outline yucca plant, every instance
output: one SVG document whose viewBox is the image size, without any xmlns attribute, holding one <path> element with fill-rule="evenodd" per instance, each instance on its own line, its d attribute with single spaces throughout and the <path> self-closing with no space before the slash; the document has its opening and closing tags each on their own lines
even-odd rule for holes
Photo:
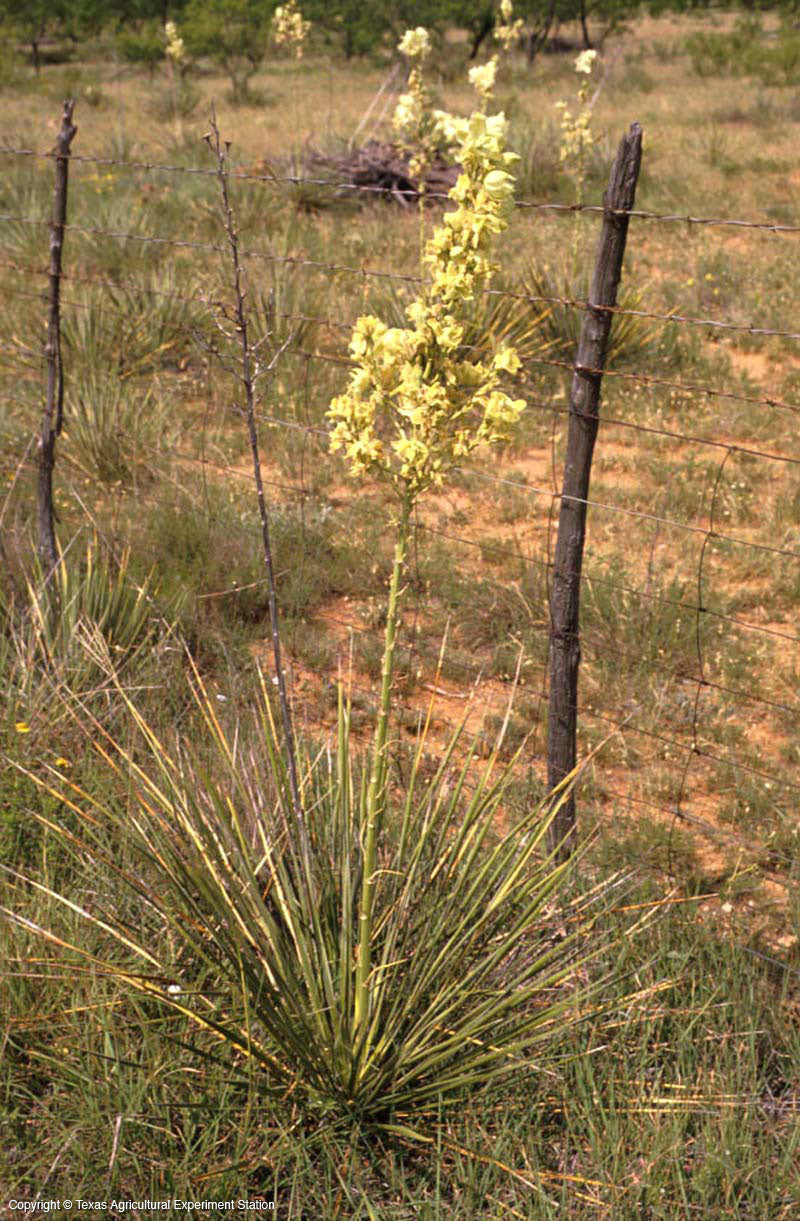
<svg viewBox="0 0 800 1221">
<path fill-rule="evenodd" d="M 91 285 L 83 292 L 78 308 L 68 313 L 64 323 L 63 343 L 77 361 L 95 376 L 102 371 L 112 372 L 124 379 L 146 375 L 165 369 L 176 369 L 191 352 L 195 335 L 208 327 L 207 311 L 191 283 L 167 269 L 153 272 L 141 282 L 116 285 L 110 280 L 99 286 Z"/>
<path fill-rule="evenodd" d="M 70 828 L 40 819 L 82 863 L 93 895 L 58 894 L 32 879 L 25 880 L 108 935 L 105 953 L 58 942 L 97 971 L 189 1017 L 198 1030 L 197 1055 L 227 1054 L 231 1074 L 267 1097 L 288 1098 L 306 1120 L 425 1138 L 426 1121 L 475 1088 L 555 1058 L 560 1033 L 586 1017 L 602 987 L 612 938 L 601 918 L 622 880 L 605 881 L 570 899 L 564 887 L 574 863 L 556 863 L 544 850 L 548 818 L 534 806 L 501 830 L 499 819 L 512 771 L 498 768 L 496 755 L 475 781 L 470 753 L 457 765 L 455 737 L 431 779 L 421 779 L 427 734 L 421 733 L 407 790 L 385 821 L 375 857 L 382 881 L 373 902 L 369 1021 L 354 1022 L 362 851 L 358 836 L 368 798 L 366 776 L 350 743 L 348 704 L 340 698 L 336 744 L 300 760 L 310 845 L 304 853 L 286 815 L 284 768 L 265 683 L 260 709 L 261 729 L 251 747 L 243 747 L 241 728 L 226 733 L 197 674 L 193 689 L 207 729 L 202 759 L 188 748 L 165 745 L 118 683 L 117 692 L 138 728 L 139 740 L 123 746 L 83 712 L 84 723 L 100 755 L 125 783 L 104 785 L 105 793 L 131 791 L 131 800 L 90 798 L 53 767 L 27 774 L 71 811 Z M 121 867 L 118 844 L 131 841 L 138 867 Z"/>
<path fill-rule="evenodd" d="M 540 319 L 543 344 L 555 358 L 571 360 L 575 355 L 585 314 L 583 306 L 588 298 L 589 280 L 580 270 L 571 269 L 569 264 L 537 264 L 531 263 L 522 275 L 519 291 L 530 298 L 533 304 L 547 308 Z M 623 287 L 618 294 L 618 312 L 614 313 L 607 356 L 607 366 L 612 367 L 639 362 L 658 348 L 663 328 L 650 319 L 625 312 L 645 309 L 645 293 L 639 288 Z"/>
<path fill-rule="evenodd" d="M 40 701 L 51 702 L 53 691 L 68 691 L 83 697 L 98 684 L 105 685 L 105 668 L 84 648 L 88 634 L 103 640 L 117 675 L 126 675 L 131 667 L 147 659 L 157 638 L 168 631 L 167 609 L 158 606 L 156 586 L 150 577 L 140 584 L 130 579 L 128 553 L 115 560 L 94 538 L 82 553 L 70 546 L 45 584 L 43 572 L 36 570 L 19 597 L 0 592 L 0 638 L 3 642 L 2 669 L 7 697 L 23 712 Z"/>
<path fill-rule="evenodd" d="M 600 87 L 592 94 L 592 76 L 598 52 L 584 49 L 576 58 L 573 65 L 577 78 L 577 95 L 574 102 L 560 101 L 556 103 L 560 127 L 559 165 L 570 180 L 576 212 L 573 217 L 571 251 L 567 259 L 563 256 L 548 264 L 531 263 L 522 278 L 522 291 L 533 303 L 548 307 L 543 321 L 543 331 L 556 358 L 572 361 L 576 353 L 585 312 L 583 308 L 589 295 L 589 274 L 583 269 L 581 257 L 582 240 L 580 210 L 584 205 L 585 186 L 600 147 L 592 129 L 593 109 Z M 620 312 L 615 314 L 606 358 L 609 365 L 638 360 L 651 352 L 658 342 L 659 333 L 652 320 L 623 312 L 641 310 L 643 293 L 627 288 L 619 294 L 618 305 Z"/>
<path fill-rule="evenodd" d="M 165 412 L 151 391 L 143 391 L 111 372 L 90 368 L 78 380 L 69 393 L 65 430 L 66 440 L 65 456 L 93 482 L 108 485 L 133 485 L 151 472 L 164 434 Z"/>
</svg>

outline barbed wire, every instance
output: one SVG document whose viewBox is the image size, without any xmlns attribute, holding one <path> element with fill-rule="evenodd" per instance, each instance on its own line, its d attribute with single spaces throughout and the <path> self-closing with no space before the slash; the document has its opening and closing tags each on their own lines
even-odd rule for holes
<svg viewBox="0 0 800 1221">
<path fill-rule="evenodd" d="M 746 621 L 709 607 L 673 599 L 667 599 L 646 591 L 587 574 L 581 578 L 642 598 L 659 601 L 694 612 L 706 614 L 747 630 L 800 644 L 800 636 Z M 658 516 L 629 510 L 621 506 L 609 506 L 601 502 L 568 497 L 573 502 L 630 513 L 661 524 L 673 525 L 719 541 L 729 542 L 777 553 L 789 558 L 800 559 L 800 553 L 774 548 L 721 534 L 706 528 L 696 527 Z M 481 542 L 457 535 L 420 522 L 419 529 L 471 547 L 523 561 L 535 566 L 551 569 L 552 564 L 529 554 L 494 543 Z M 552 500 L 561 500 L 562 494 L 551 489 L 545 489 L 475 468 L 456 466 L 453 470 L 461 474 L 512 487 L 532 495 L 542 496 Z M 277 426 L 286 426 L 324 436 L 328 435 L 327 429 L 286 421 L 273 415 L 259 412 L 256 419 Z M 207 461 L 187 456 L 188 461 Z M 237 472 L 244 478 L 249 478 L 248 474 Z"/>
<path fill-rule="evenodd" d="M 708 744 L 672 738 L 634 723 L 629 713 L 620 719 L 600 713 L 584 705 L 579 710 L 582 715 L 608 727 L 609 732 L 631 732 L 655 740 L 668 747 L 691 754 L 711 764 L 728 768 L 797 791 L 800 786 L 777 775 L 735 760 L 717 755 L 707 748 Z M 602 786 L 604 795 L 647 807 L 673 818 L 679 818 L 695 826 L 705 834 L 726 838 L 751 847 L 761 861 L 765 853 L 771 862 L 783 861 L 789 868 L 793 863 L 793 857 L 774 849 L 771 845 L 754 846 L 742 837 L 678 806 L 666 806 Z M 479 668 L 450 657 L 446 666 L 459 670 L 473 680 L 472 696 L 463 696 L 423 683 L 421 688 L 436 696 L 473 699 L 486 682 L 503 683 L 503 679 L 485 674 L 485 668 Z M 348 632 L 364 636 L 374 636 L 374 630 L 326 613 L 322 621 L 337 623 Z M 434 664 L 441 653 L 436 647 L 419 640 L 411 640 L 408 647 L 413 655 L 427 656 Z M 435 721 L 451 731 L 458 730 L 459 724 L 438 710 Z M 300 668 L 330 683 L 330 671 L 317 669 L 301 661 Z M 540 705 L 547 699 L 546 691 L 537 695 L 529 690 L 526 698 Z M 356 689 L 361 696 L 374 702 L 376 690 L 361 687 Z M 404 712 L 423 718 L 422 710 L 404 703 Z M 272 486 L 295 492 L 299 490 L 296 486 L 273 481 Z M 682 676 L 676 672 L 675 677 L 682 681 L 693 681 L 692 676 Z M 694 795 L 690 801 L 695 808 L 700 804 Z M 584 641 L 591 643 L 591 634 L 585 634 Z M 511 808 L 523 809 L 509 802 Z M 226 528 L 232 524 L 225 519 Z"/>
<path fill-rule="evenodd" d="M 678 381 L 636 371 L 578 365 L 573 361 L 540 355 L 528 355 L 525 360 L 526 365 L 534 364 L 559 368 L 571 373 L 582 372 L 609 378 L 617 378 L 642 384 L 675 390 L 684 394 L 697 394 L 800 413 L 800 404 L 788 402 L 772 396 L 760 396 L 725 390 L 702 383 Z M 207 293 L 186 294 L 173 288 L 158 289 L 135 280 L 112 279 L 66 271 L 62 273 L 62 280 L 92 284 L 116 290 L 128 289 L 147 295 L 188 304 L 200 304 L 207 308 L 218 305 L 218 300 Z M 354 323 L 303 313 L 279 311 L 277 316 L 285 320 L 322 326 L 344 333 L 351 333 Z M 50 274 L 47 266 L 20 265 L 16 260 L 0 260 L 0 264 L 25 274 Z M 685 440 L 696 440 L 708 445 L 724 445 L 709 439 L 680 434 Z M 758 452 L 739 446 L 742 452 Z M 83 303 L 66 303 L 81 307 Z M 629 423 L 629 427 L 643 427 Z M 506 296 L 504 290 L 495 290 Z M 561 302 L 568 305 L 567 298 Z"/>
<path fill-rule="evenodd" d="M 679 391 L 786 410 L 800 414 L 800 404 L 787 402 L 772 396 L 759 396 L 724 390 L 701 383 L 678 381 L 630 370 L 601 369 L 554 357 L 530 355 L 526 359 L 526 364 L 538 364 L 562 369 L 569 372 L 582 372 L 600 376 L 617 378 Z M 96 284 L 112 288 L 129 288 L 147 295 L 158 296 L 188 304 L 198 303 L 207 306 L 216 304 L 216 300 L 208 294 L 184 294 L 172 289 L 159 290 L 142 284 L 138 281 L 112 280 L 64 271 L 62 279 Z M 322 326 L 344 333 L 351 333 L 355 320 L 347 322 L 313 314 L 281 311 L 277 315 L 285 320 Z M 33 273 L 48 274 L 47 268 L 21 267 L 12 263 L 6 263 L 16 270 Z M 488 295 L 517 296 L 509 290 L 486 290 Z M 563 305 L 575 305 L 574 301 L 564 298 L 555 298 Z M 669 318 L 681 319 L 676 315 L 663 315 Z M 466 348 L 479 346 L 465 344 Z M 611 309 L 617 307 L 595 307 Z M 522 299 L 529 299 L 524 293 Z"/>
<path fill-rule="evenodd" d="M 721 827 L 698 814 L 680 808 L 678 804 L 665 805 L 601 784 L 603 795 L 651 809 L 672 819 L 677 818 L 696 827 L 709 837 L 727 839 L 751 849 L 754 855 L 763 858 L 765 854 L 774 862 L 781 862 L 790 870 L 796 863 L 792 855 L 770 846 L 759 845 L 732 829 Z M 463 696 L 423 682 L 419 688 L 425 692 L 424 702 L 431 705 L 433 722 L 452 736 L 459 732 L 466 732 L 470 738 L 483 737 L 494 730 L 485 728 L 478 731 L 464 730 L 464 718 L 455 720 L 436 705 L 436 698 L 463 698 L 471 703 L 483 689 L 477 684 L 471 693 Z M 402 712 L 402 728 L 409 730 L 409 716 L 416 717 L 421 725 L 425 720 L 425 709 L 402 701 L 399 683 L 395 690 L 394 706 Z M 365 704 L 375 706 L 378 698 L 378 686 L 367 688 L 355 682 L 350 668 L 344 690 L 354 693 Z M 319 679 L 325 684 L 332 685 L 330 670 L 323 670 L 302 662 L 301 669 Z M 621 732 L 632 728 L 628 719 L 601 718 L 609 727 L 609 733 Z M 520 813 L 527 808 L 509 796 L 506 805 Z M 333 619 L 349 631 L 357 633 L 367 631 L 344 621 Z M 730 761 L 721 761 L 737 770 L 761 774 Z M 692 748 L 686 744 L 667 738 L 667 742 L 685 750 Z M 691 803 L 702 811 L 706 807 L 696 796 L 692 796 Z M 439 650 L 431 646 L 430 655 L 435 662 L 439 656 Z M 466 779 L 463 786 L 470 792 L 476 787 Z M 778 777 L 766 773 L 766 778 L 780 784 Z M 699 755 L 707 759 L 715 758 L 702 750 Z M 633 727 L 634 731 L 654 736 L 647 731 Z M 526 757 L 524 766 L 531 767 L 532 761 Z M 593 715 L 584 708 L 579 708 L 581 712 Z M 782 885 L 789 885 L 777 876 Z M 797 790 L 800 785 L 790 785 Z"/>
<path fill-rule="evenodd" d="M 708 607 L 673 599 L 608 580 L 588 573 L 581 574 L 581 582 L 593 582 L 640 598 L 674 606 L 692 612 L 706 614 L 741 628 L 791 642 L 800 644 L 800 637 L 758 624 L 754 624 Z M 503 554 L 543 568 L 552 568 L 552 563 L 540 560 L 515 550 L 506 549 L 492 543 L 483 543 L 460 536 L 450 534 L 438 528 L 422 524 L 419 528 L 430 533 L 438 534 L 453 541 L 491 553 Z M 482 473 L 475 471 L 476 476 L 483 477 Z M 552 497 L 558 494 L 549 493 Z"/>
<path fill-rule="evenodd" d="M 670 668 L 650 659 L 649 668 L 682 683 L 700 682 L 702 686 L 779 711 L 792 714 L 800 713 L 800 704 L 789 705 L 740 688 L 733 688 L 714 680 Z M 583 572 L 580 580 L 587 585 L 598 584 L 614 590 L 694 613 L 707 613 L 705 608 L 700 605 L 664 597 L 660 594 L 611 581 L 592 573 Z M 540 569 L 552 569 L 552 562 L 543 561 L 514 549 L 503 548 L 490 543 L 482 543 L 457 535 L 444 534 L 449 540 L 480 549 L 488 553 L 499 553 Z M 605 638 L 596 637 L 589 631 L 583 629 L 573 635 L 584 643 L 591 644 L 625 661 L 641 662 L 641 655 L 618 649 Z M 206 458 L 183 455 L 181 460 L 199 463 L 214 468 L 221 473 L 232 474 L 249 483 L 252 477 L 251 473 L 238 468 L 216 463 Z M 265 485 L 281 491 L 288 491 L 304 498 L 311 498 L 299 485 L 264 479 Z M 456 599 L 450 593 L 447 598 L 447 606 L 474 606 L 474 598 Z M 448 663 L 475 676 L 482 671 L 480 667 L 472 667 L 460 662 L 453 661 Z M 220 597 L 241 592 L 244 586 L 239 585 L 204 596 Z M 326 616 L 332 621 L 367 635 L 371 634 L 370 627 L 359 628 L 350 623 Z M 442 535 L 442 531 L 418 521 L 415 525 L 419 532 Z M 731 618 L 730 622 L 754 631 L 769 631 L 758 625 L 753 625 Z M 781 636 L 788 639 L 800 644 L 800 637 Z M 262 584 L 264 580 L 248 584 L 247 589 Z M 497 590 L 505 591 L 506 587 L 497 582 Z M 333 507 L 333 502 L 326 500 L 326 506 Z M 313 498 L 322 499 L 317 493 Z"/>
<path fill-rule="evenodd" d="M 701 744 L 694 734 L 693 740 L 687 741 L 659 733 L 655 730 L 636 724 L 630 714 L 616 718 L 608 716 L 584 705 L 579 708 L 581 716 L 609 725 L 614 730 L 624 730 L 659 742 L 663 745 L 703 758 L 709 761 L 745 774 L 753 775 L 794 791 L 800 791 L 800 784 L 750 766 L 740 760 L 717 755 L 706 748 L 708 744 Z M 297 487 L 283 482 L 264 480 L 266 486 L 275 487 L 279 490 L 297 492 Z M 475 668 L 463 663 L 457 663 L 457 667 L 474 676 L 485 674 L 485 667 Z M 363 635 L 371 635 L 370 629 L 349 623 L 344 623 L 347 629 Z M 456 536 L 456 541 L 467 543 L 472 546 L 480 545 Z M 249 531 L 244 524 L 239 523 L 237 528 L 249 535 Z M 231 522 L 227 520 L 215 519 L 230 529 Z M 682 681 L 697 681 L 696 676 L 686 676 Z M 783 705 L 782 711 L 793 713 L 795 709 Z M 416 650 L 423 654 L 425 647 L 416 646 Z M 431 528 L 420 524 L 421 531 Z M 543 696 L 534 696 L 535 700 L 542 700 Z M 762 701 L 754 694 L 756 702 Z M 435 534 L 441 534 L 434 529 Z"/>
<path fill-rule="evenodd" d="M 752 219 L 695 216 L 691 214 L 663 212 L 641 209 L 607 209 L 603 204 L 576 202 L 517 200 L 513 202 L 516 208 L 568 214 L 609 214 L 657 222 L 710 227 L 729 227 L 759 230 L 774 234 L 800 234 L 800 224 L 796 225 Z M 344 181 L 340 178 L 317 178 L 304 175 L 284 174 L 271 169 L 265 172 L 229 171 L 230 180 L 268 184 L 307 185 L 386 196 L 391 193 L 385 186 Z M 190 166 L 143 160 L 133 160 L 70 153 L 70 164 L 85 164 L 150 172 L 161 172 L 213 178 L 217 172 L 210 167 Z M 46 151 L 3 145 L 0 149 L 0 155 L 52 160 L 58 155 L 52 150 Z M 425 199 L 450 200 L 448 192 L 425 191 Z"/>
<path fill-rule="evenodd" d="M 657 426 L 644 424 L 603 413 L 600 418 L 604 426 L 615 426 L 638 432 L 787 464 L 800 465 L 800 457 L 758 449 L 740 442 L 728 442 Z M 784 408 L 800 414 L 800 407 L 772 399 L 734 394 L 702 385 L 691 386 L 627 372 L 597 369 L 568 362 L 531 357 L 526 359 L 526 364 L 544 363 L 558 366 L 574 372 L 586 372 L 602 376 L 620 376 L 640 382 L 665 386 L 754 403 Z M 166 290 L 152 290 L 132 282 L 115 283 L 86 276 L 65 276 L 61 278 L 102 285 L 111 288 L 126 288 L 184 303 L 200 303 L 211 310 L 219 303 L 209 296 L 194 295 L 188 296 Z M 276 310 L 276 317 L 282 320 L 322 325 L 346 331 L 352 329 L 349 325 L 318 317 Z M 561 406 L 554 400 L 536 400 L 526 396 L 526 408 L 570 416 L 569 406 Z M 288 347 L 286 356 L 298 355 L 304 358 L 334 360 L 334 354 L 311 352 Z M 6 287 L 7 294 L 47 301 L 46 293 Z M 60 303 L 64 307 L 91 311 L 97 308 L 94 304 L 62 298 Z M 179 323 L 176 328 L 185 331 L 187 338 L 194 338 L 191 328 Z M 319 427 L 318 432 L 323 434 L 327 431 Z M 346 358 L 342 358 L 343 363 L 352 363 Z M 479 345 L 463 345 L 475 348 Z"/>
<path fill-rule="evenodd" d="M 608 727 L 609 733 L 639 734 L 687 757 L 675 806 L 659 806 L 628 794 L 610 793 L 621 799 L 648 806 L 674 818 L 705 825 L 707 833 L 743 840 L 732 832 L 725 831 L 682 808 L 689 769 L 696 759 L 704 764 L 703 776 L 710 774 L 706 769 L 722 767 L 779 785 L 783 790 L 800 791 L 800 784 L 752 765 L 739 756 L 733 758 L 717 753 L 719 743 L 700 735 L 700 694 L 707 688 L 734 700 L 744 700 L 794 717 L 800 708 L 740 688 L 730 687 L 706 676 L 700 628 L 703 615 L 710 615 L 744 629 L 800 644 L 800 638 L 759 624 L 751 624 L 704 606 L 703 567 L 707 550 L 714 541 L 747 547 L 796 560 L 800 558 L 798 552 L 720 533 L 715 527 L 715 506 L 725 464 L 732 455 L 742 454 L 787 464 L 799 464 L 799 458 L 715 439 L 706 438 L 612 417 L 604 418 L 602 422 L 695 445 L 708 445 L 723 452 L 712 494 L 707 528 L 596 500 L 569 499 L 607 511 L 626 514 L 662 525 L 688 530 L 703 538 L 697 570 L 698 590 L 696 604 L 666 597 L 652 590 L 641 590 L 588 573 L 581 575 L 587 584 L 601 584 L 640 598 L 682 608 L 696 615 L 697 641 L 697 673 L 687 673 L 648 659 L 648 668 L 668 680 L 696 686 L 689 738 L 671 737 L 637 721 L 644 711 L 637 703 L 633 713 L 624 708 L 609 715 L 586 705 L 579 707 L 580 715 Z M 684 325 L 716 328 L 756 335 L 800 340 L 800 333 L 726 321 L 616 307 L 595 307 L 577 298 L 541 295 L 490 288 L 486 294 L 531 303 L 557 305 L 585 311 L 596 310 Z M 701 394 L 799 412 L 799 405 L 688 383 L 675 382 L 636 372 L 576 367 L 576 363 L 543 356 L 531 358 L 530 363 L 560 367 L 567 371 L 600 376 L 622 377 L 647 385 L 665 386 L 683 393 Z M 423 277 L 253 250 L 246 257 L 323 271 L 419 285 L 425 283 Z M 67 225 L 70 230 L 93 235 L 227 254 L 224 245 L 78 225 Z M 539 568 L 547 575 L 553 566 L 551 561 L 524 554 L 517 548 L 507 548 L 455 535 L 420 522 L 419 529 L 489 553 L 499 554 Z M 699 224 L 725 224 L 767 229 L 771 232 L 800 232 L 800 226 L 781 226 L 719 218 L 696 218 L 632 211 L 626 215 Z M 641 657 L 607 642 L 605 637 L 584 629 L 575 636 L 600 659 L 607 655 L 626 663 L 641 663 Z M 475 469 L 459 468 L 460 473 L 516 488 L 532 496 L 546 496 L 551 506 L 563 497 L 557 490 L 537 488 L 523 482 Z M 448 659 L 447 664 L 473 681 L 473 697 L 480 684 L 505 681 L 502 675 L 486 675 L 484 667 L 456 658 Z M 173 290 L 153 288 L 133 282 L 129 287 L 144 294 L 212 306 L 220 304 L 206 296 L 186 296 Z M 75 160 L 153 170 L 164 169 L 215 176 L 214 170 L 161 166 L 155 163 L 128 163 L 76 156 Z M 275 314 L 282 319 L 329 327 L 343 333 L 352 325 L 332 319 L 280 312 Z M 260 413 L 261 422 L 325 437 L 327 429 Z M 347 367 L 351 362 L 332 353 L 306 351 L 298 346 L 291 354 L 302 359 L 332 362 Z M 439 654 L 437 649 L 414 636 L 409 642 L 411 653 L 431 662 Z M 604 208 L 594 205 L 527 204 L 520 200 L 520 206 L 549 207 L 566 212 L 603 212 Z M 538 693 L 526 691 L 527 699 L 536 706 L 537 724 L 540 710 L 547 698 L 547 662 L 542 667 L 542 690 Z M 265 479 L 265 483 L 283 495 L 317 496 L 291 483 Z M 335 623 L 366 638 L 374 637 L 374 628 L 361 627 L 326 613 L 321 621 Z M 249 473 L 188 455 L 177 455 L 177 461 L 201 461 L 203 465 L 250 479 Z M 124 290 L 124 284 L 86 275 L 67 275 L 63 278 Z M 199 598 L 218 598 L 256 587 L 264 581 L 255 581 L 239 587 L 200 594 Z M 531 407 L 556 415 L 569 415 L 569 407 L 533 400 Z M 47 225 L 50 221 L 3 214 L 0 221 Z M 452 591 L 447 602 L 455 608 L 471 605 L 471 599 L 453 597 Z M 302 664 L 302 669 L 330 681 L 330 673 Z M 44 300 L 43 294 L 12 288 L 20 296 Z M 231 175 L 254 180 L 278 181 L 271 175 Z M 86 302 L 64 301 L 65 306 L 87 309 L 95 308 Z M 768 851 L 773 859 L 793 860 L 788 854 L 774 854 L 769 847 L 757 851 Z M 18 356 L 22 346 L 1 345 Z M 471 698 L 452 692 L 440 692 L 453 698 Z M 227 519 L 215 518 L 229 529 L 232 523 Z M 420 711 L 408 704 L 407 711 L 421 716 Z M 373 700 L 375 692 L 359 689 Z M 456 723 L 445 717 L 439 718 L 453 727 Z M 3 147 L 0 152 L 13 154 L 15 150 Z M 29 151 L 28 156 L 53 156 Z M 294 177 L 283 181 L 313 181 Z M 696 809 L 697 797 L 688 798 Z M 237 523 L 248 534 L 245 523 Z M 505 587 L 497 582 L 498 592 Z M 1 396 L 11 401 L 14 396 Z"/>
<path fill-rule="evenodd" d="M 588 301 L 572 298 L 488 288 L 481 291 L 485 295 L 541 304 L 558 304 L 582 310 L 622 316 L 640 317 L 669 324 L 681 324 L 764 337 L 774 337 L 800 341 L 800 332 L 758 326 L 754 323 L 735 323 L 730 321 L 635 309 L 619 306 L 590 304 Z M 310 267 L 329 272 L 352 275 L 363 279 L 372 278 L 425 285 L 427 281 L 422 277 L 408 273 L 389 272 L 374 268 L 359 268 L 348 265 L 262 251 L 243 249 L 242 257 L 298 267 Z M 122 240 L 223 254 L 227 252 L 223 246 L 212 243 L 111 229 L 68 223 L 63 226 L 65 230 L 96 236 L 103 236 Z M 0 223 L 15 223 L 45 226 L 51 224 L 48 218 L 30 217 L 0 212 Z"/>
<path fill-rule="evenodd" d="M 800 636 L 765 625 L 752 622 L 705 605 L 672 598 L 591 573 L 582 572 L 581 583 L 599 585 L 640 599 L 671 606 L 695 614 L 701 614 L 746 631 L 800 645 Z M 422 531 L 477 550 L 528 564 L 547 571 L 552 570 L 552 563 L 520 550 L 494 542 L 478 541 L 420 522 L 418 528 Z M 475 467 L 456 467 L 456 471 L 463 475 L 511 487 L 530 495 L 542 496 L 552 501 L 561 499 L 561 493 L 481 470 Z M 723 535 L 717 532 L 649 514 L 642 514 L 647 520 L 683 527 L 710 539 L 734 542 L 759 549 L 767 546 Z M 257 416 L 260 422 L 327 437 L 327 430 L 261 412 Z M 249 481 L 250 473 L 218 464 L 208 459 L 184 454 L 175 456 L 177 460 L 198 463 Z M 294 485 L 266 479 L 267 485 L 281 491 L 298 492 Z M 798 559 L 800 554 L 784 549 L 766 548 L 771 552 Z M 623 508 L 589 500 L 586 504 L 632 512 Z M 25 405 L 24 400 L 14 398 Z"/>
</svg>

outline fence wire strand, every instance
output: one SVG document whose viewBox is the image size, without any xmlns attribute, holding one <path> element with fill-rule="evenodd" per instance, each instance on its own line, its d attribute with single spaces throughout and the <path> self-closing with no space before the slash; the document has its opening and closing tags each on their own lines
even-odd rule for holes
<svg viewBox="0 0 800 1221">
<path fill-rule="evenodd" d="M 483 289 L 484 295 L 540 304 L 557 304 L 585 311 L 649 319 L 667 324 L 680 324 L 757 336 L 800 340 L 800 332 L 758 326 L 754 323 L 743 323 L 671 313 L 632 309 L 627 307 L 591 304 L 586 300 L 575 298 L 498 289 Z M 332 273 L 349 275 L 364 279 L 376 279 L 424 285 L 428 282 L 418 275 L 323 261 L 244 248 L 241 253 L 244 260 L 252 259 L 290 266 L 308 267 Z M 216 244 L 122 230 L 115 230 L 69 223 L 64 226 L 65 230 L 93 236 L 103 236 L 121 240 L 225 254 L 225 247 Z M 49 219 L 0 212 L 0 223 L 15 223 L 45 226 L 50 224 Z"/>
<path fill-rule="evenodd" d="M 558 214 L 610 214 L 655 222 L 706 227 L 729 227 L 763 231 L 772 234 L 800 234 L 800 226 L 751 218 L 709 217 L 693 215 L 689 213 L 659 212 L 643 209 L 608 209 L 598 203 L 522 200 L 516 199 L 513 206 L 522 210 L 548 211 Z M 339 177 L 327 178 L 281 173 L 275 168 L 265 172 L 231 171 L 230 180 L 265 184 L 306 185 L 384 196 L 391 193 L 385 186 L 344 181 Z M 69 162 L 111 168 L 214 178 L 216 172 L 210 167 L 180 165 L 143 160 L 132 160 L 71 153 Z M 3 144 L 0 148 L 0 155 L 15 157 L 52 160 L 57 155 L 52 151 L 43 151 Z M 447 192 L 426 191 L 426 200 L 448 201 L 451 197 Z"/>
</svg>

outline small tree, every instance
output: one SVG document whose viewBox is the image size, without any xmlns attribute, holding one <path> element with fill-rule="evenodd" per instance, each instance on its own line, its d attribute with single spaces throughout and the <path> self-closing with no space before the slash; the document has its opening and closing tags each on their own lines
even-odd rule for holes
<svg viewBox="0 0 800 1221">
<path fill-rule="evenodd" d="M 263 61 L 270 38 L 272 17 L 275 7 L 273 0 L 190 0 L 181 27 L 187 50 L 192 56 L 209 58 L 221 66 L 230 78 L 232 98 L 237 102 L 246 102 L 250 93 L 250 82 Z"/>
<path fill-rule="evenodd" d="M 156 21 L 146 22 L 139 30 L 124 29 L 117 40 L 117 50 L 123 61 L 137 68 L 144 68 L 152 79 L 156 66 L 165 60 L 165 45 L 162 29 Z"/>
<path fill-rule="evenodd" d="M 19 41 L 30 49 L 32 64 L 37 75 L 40 71 L 42 62 L 41 49 L 44 39 L 56 30 L 63 28 L 67 15 L 67 4 L 62 0 L 27 0 L 23 5 L 14 0 L 0 0 L 0 12 L 7 22 L 8 27 Z"/>
</svg>

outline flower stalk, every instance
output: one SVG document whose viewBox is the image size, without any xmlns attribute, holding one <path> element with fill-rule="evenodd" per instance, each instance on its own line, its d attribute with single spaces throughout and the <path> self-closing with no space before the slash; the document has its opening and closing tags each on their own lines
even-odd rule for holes
<svg viewBox="0 0 800 1221">
<path fill-rule="evenodd" d="M 575 203 L 580 207 L 584 200 L 584 190 L 589 156 L 594 143 L 594 137 L 591 127 L 593 103 L 589 96 L 591 77 L 597 52 L 593 50 L 584 50 L 574 60 L 574 69 L 580 80 L 577 98 L 580 109 L 573 115 L 568 103 L 562 100 L 555 104 L 560 116 L 562 138 L 559 153 L 559 160 L 573 178 Z M 576 211 L 573 229 L 573 270 L 577 270 L 579 254 L 579 217 Z"/>
<path fill-rule="evenodd" d="M 363 863 L 354 1013 L 354 1024 L 357 1031 L 369 1018 L 372 922 L 377 867 L 377 847 L 387 800 L 387 746 L 395 652 L 400 606 L 405 588 L 403 584 L 407 555 L 411 513 L 413 505 L 412 495 L 406 493 L 397 523 L 397 531 L 387 607 L 381 679 L 381 691 L 366 803 L 363 833 Z"/>
<path fill-rule="evenodd" d="M 519 370 L 520 361 L 515 349 L 504 345 L 482 360 L 465 341 L 476 299 L 486 288 L 495 265 L 491 254 L 495 238 L 506 229 L 513 205 L 514 178 L 509 171 L 517 158 L 506 148 L 507 126 L 504 114 L 486 114 L 496 76 L 496 60 L 469 74 L 480 99 L 480 109 L 464 119 L 433 110 L 422 79 L 422 66 L 431 46 L 427 32 L 421 28 L 407 33 L 399 47 L 413 64 L 408 93 L 401 98 L 394 120 L 396 129 L 415 151 L 411 162 L 422 181 L 437 141 L 453 147 L 462 171 L 449 196 L 454 206 L 420 249 L 427 282 L 418 298 L 406 307 L 407 327 L 389 327 L 374 315 L 357 319 L 349 346 L 354 366 L 347 389 L 330 404 L 331 449 L 343 451 L 354 474 L 374 476 L 389 484 L 400 502 L 387 610 L 380 697 L 368 784 L 361 817 L 362 876 L 353 1013 L 354 1031 L 364 1036 L 364 1064 L 370 1050 L 365 1032 L 371 1023 L 373 914 L 379 874 L 378 850 L 387 802 L 387 746 L 394 661 L 411 518 L 415 506 L 425 490 L 442 485 L 452 468 L 480 446 L 505 441 L 526 404 L 508 395 L 503 384 Z"/>
</svg>

